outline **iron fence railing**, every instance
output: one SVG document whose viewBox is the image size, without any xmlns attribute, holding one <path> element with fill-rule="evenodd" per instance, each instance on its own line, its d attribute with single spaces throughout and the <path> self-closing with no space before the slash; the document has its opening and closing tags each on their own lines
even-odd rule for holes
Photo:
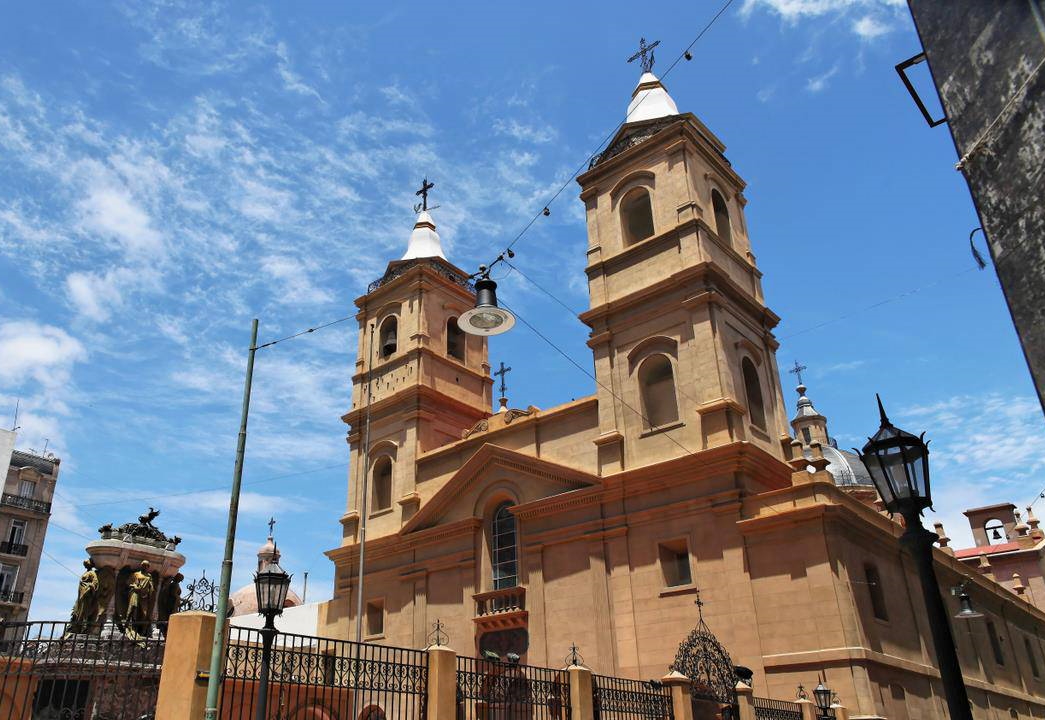
<svg viewBox="0 0 1045 720">
<path fill-rule="evenodd" d="M 0 504 L 7 505 L 46 514 L 51 512 L 51 503 L 34 499 L 34 498 L 8 493 L 3 493 L 0 497 Z"/>
<path fill-rule="evenodd" d="M 798 703 L 782 700 L 754 697 L 753 701 L 754 713 L 756 720 L 802 720 L 801 707 Z"/>
<path fill-rule="evenodd" d="M 457 661 L 457 686 L 458 720 L 570 720 L 570 689 L 567 671 L 506 662 L 458 656 Z"/>
<path fill-rule="evenodd" d="M 144 638 L 130 639 L 125 637 L 118 626 L 106 623 L 98 627 L 96 633 L 84 634 L 70 632 L 70 624 L 65 622 L 0 623 L 0 720 L 9 720 L 52 717 L 74 720 L 105 718 L 109 720 L 137 720 L 154 712 L 164 647 L 162 639 Z"/>
<path fill-rule="evenodd" d="M 427 698 L 428 655 L 425 651 L 284 633 L 278 633 L 271 652 L 267 708 L 269 717 L 319 717 L 356 718 L 360 720 L 424 720 Z M 253 628 L 231 627 L 223 676 L 222 717 L 228 720 L 251 720 L 255 717 L 263 651 L 261 630 Z"/>
<path fill-rule="evenodd" d="M 25 544 L 12 542 L 13 541 L 0 541 L 0 553 L 22 556 L 27 556 L 29 547 Z"/>
<path fill-rule="evenodd" d="M 657 680 L 644 681 L 599 675 L 592 675 L 593 709 L 595 720 L 673 720 L 673 710 L 670 689 Z"/>
</svg>

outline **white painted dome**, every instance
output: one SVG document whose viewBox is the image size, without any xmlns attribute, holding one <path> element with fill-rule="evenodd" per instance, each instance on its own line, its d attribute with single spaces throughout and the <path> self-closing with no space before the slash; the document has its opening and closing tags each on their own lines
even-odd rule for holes
<svg viewBox="0 0 1045 720">
<path fill-rule="evenodd" d="M 446 258 L 442 250 L 440 237 L 435 228 L 435 224 L 427 210 L 420 213 L 410 236 L 407 251 L 401 259 L 405 260 L 430 257 Z"/>
<path fill-rule="evenodd" d="M 658 78 L 651 73 L 645 72 L 640 78 L 627 111 L 626 122 L 635 122 L 654 119 L 679 114 L 676 104 Z"/>
</svg>

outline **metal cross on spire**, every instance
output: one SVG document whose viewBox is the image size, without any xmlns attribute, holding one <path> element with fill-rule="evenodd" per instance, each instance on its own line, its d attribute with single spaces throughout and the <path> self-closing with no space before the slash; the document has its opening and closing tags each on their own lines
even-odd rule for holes
<svg viewBox="0 0 1045 720">
<path fill-rule="evenodd" d="M 500 397 L 506 397 L 506 374 L 513 369 L 510 367 L 505 367 L 503 360 L 500 364 L 500 369 L 492 374 L 496 376 L 500 376 L 501 380 L 500 385 Z"/>
<path fill-rule="evenodd" d="M 274 517 L 270 517 L 270 519 L 267 524 L 268 524 L 269 530 L 269 535 L 270 539 L 273 535 L 273 531 L 275 523 Z"/>
<path fill-rule="evenodd" d="M 807 366 L 801 364 L 796 360 L 793 367 L 787 371 L 791 374 L 795 374 L 797 377 L 799 385 L 803 384 L 801 373 L 804 370 L 808 369 Z"/>
<path fill-rule="evenodd" d="M 422 197 L 422 202 L 419 208 L 415 207 L 415 211 L 418 209 L 424 211 L 428 210 L 427 201 L 429 191 L 434 187 L 434 183 L 430 183 L 426 177 L 423 178 L 421 189 L 416 192 L 415 195 Z"/>
<path fill-rule="evenodd" d="M 639 58 L 644 72 L 651 73 L 655 61 L 653 49 L 660 43 L 659 39 L 648 45 L 647 45 L 644 37 L 640 39 L 639 50 L 626 61 L 630 63 Z"/>
</svg>

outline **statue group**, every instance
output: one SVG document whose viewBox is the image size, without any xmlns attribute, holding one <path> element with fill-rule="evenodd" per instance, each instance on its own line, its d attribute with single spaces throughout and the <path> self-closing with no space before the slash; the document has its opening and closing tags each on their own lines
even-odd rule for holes
<svg viewBox="0 0 1045 720">
<path fill-rule="evenodd" d="M 134 639 L 150 637 L 154 621 L 161 632 L 165 632 L 169 616 L 180 609 L 182 573 L 178 573 L 171 577 L 160 580 L 150 570 L 150 562 L 143 560 L 133 573 L 116 573 L 116 583 L 112 582 L 113 572 L 101 572 L 90 559 L 83 562 L 85 570 L 79 581 L 78 592 L 67 630 L 67 634 L 97 634 L 106 620 L 106 613 L 115 588 L 123 591 L 116 598 L 112 619 L 125 635 Z M 125 575 L 127 581 L 121 582 Z"/>
</svg>

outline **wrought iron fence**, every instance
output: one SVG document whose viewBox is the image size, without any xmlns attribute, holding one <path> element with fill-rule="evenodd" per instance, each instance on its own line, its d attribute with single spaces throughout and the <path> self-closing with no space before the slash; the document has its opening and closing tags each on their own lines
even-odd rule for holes
<svg viewBox="0 0 1045 720">
<path fill-rule="evenodd" d="M 801 706 L 794 702 L 782 700 L 754 697 L 753 701 L 754 713 L 756 720 L 801 720 Z"/>
<path fill-rule="evenodd" d="M 267 708 L 269 717 L 333 717 L 348 720 L 424 720 L 427 698 L 428 654 L 424 651 L 285 633 L 276 636 L 271 653 Z M 255 628 L 231 627 L 223 676 L 222 717 L 228 720 L 252 720 L 255 715 L 263 652 L 261 631 Z"/>
<path fill-rule="evenodd" d="M 570 691 L 567 671 L 525 665 L 516 663 L 458 656 L 457 661 L 457 720 L 570 720 Z"/>
<path fill-rule="evenodd" d="M 0 623 L 0 720 L 22 720 L 50 717 L 74 720 L 101 718 L 108 720 L 139 720 L 152 717 L 154 713 L 164 646 L 162 639 L 152 637 L 134 640 L 125 637 L 117 625 L 106 623 L 90 634 L 72 633 L 69 622 Z"/>
<path fill-rule="evenodd" d="M 593 708 L 595 720 L 673 720 L 673 709 L 670 690 L 657 680 L 644 681 L 599 675 L 592 676 L 593 697 Z"/>
</svg>

